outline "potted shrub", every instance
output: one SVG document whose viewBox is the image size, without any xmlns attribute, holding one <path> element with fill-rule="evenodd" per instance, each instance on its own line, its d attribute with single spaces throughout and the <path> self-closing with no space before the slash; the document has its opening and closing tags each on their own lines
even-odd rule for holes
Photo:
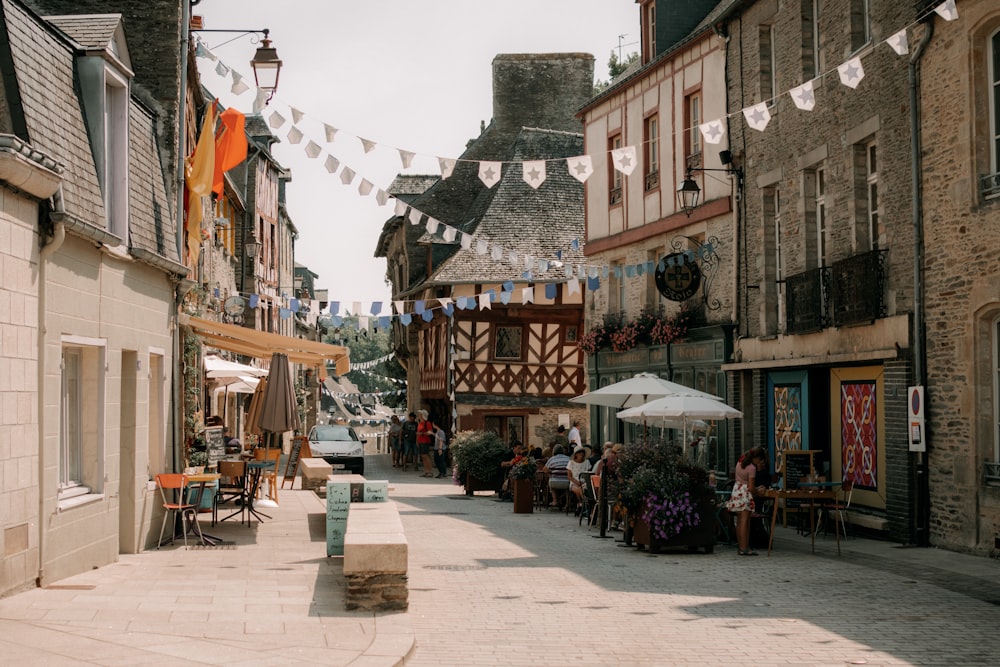
<svg viewBox="0 0 1000 667">
<path fill-rule="evenodd" d="M 497 433 L 480 431 L 463 431 L 456 434 L 451 443 L 451 450 L 455 465 L 455 479 L 460 483 L 464 483 L 466 494 L 471 495 L 478 490 L 490 490 L 500 493 L 503 481 L 501 463 L 510 451 Z"/>
<path fill-rule="evenodd" d="M 645 443 L 627 446 L 620 456 L 619 471 L 621 479 L 620 497 L 628 512 L 634 542 L 641 548 L 648 546 L 652 552 L 671 547 L 703 548 L 707 554 L 714 550 L 715 536 L 715 498 L 708 484 L 708 470 L 683 458 L 681 448 L 673 445 Z"/>
<path fill-rule="evenodd" d="M 514 513 L 533 513 L 535 491 L 534 487 L 537 471 L 537 464 L 535 458 L 528 456 L 519 456 L 513 461 L 509 474 L 511 482 L 514 507 L 513 508 Z"/>
</svg>

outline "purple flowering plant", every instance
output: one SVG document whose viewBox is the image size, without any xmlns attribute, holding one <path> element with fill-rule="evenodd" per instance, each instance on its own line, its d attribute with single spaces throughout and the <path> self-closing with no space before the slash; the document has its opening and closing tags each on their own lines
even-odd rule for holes
<svg viewBox="0 0 1000 667">
<path fill-rule="evenodd" d="M 651 534 L 658 539 L 668 539 L 700 524 L 699 502 L 709 491 L 707 469 L 684 457 L 682 449 L 674 444 L 645 442 L 628 445 L 619 458 L 619 470 L 621 478 L 619 497 L 622 503 L 632 512 L 641 517 L 650 528 Z"/>
<path fill-rule="evenodd" d="M 655 493 L 651 493 L 646 496 L 646 509 L 642 516 L 643 520 L 648 524 L 654 537 L 665 540 L 675 535 L 681 534 L 685 529 L 699 525 L 700 519 L 696 503 L 692 499 L 691 491 L 683 491 L 671 497 L 660 497 Z"/>
</svg>

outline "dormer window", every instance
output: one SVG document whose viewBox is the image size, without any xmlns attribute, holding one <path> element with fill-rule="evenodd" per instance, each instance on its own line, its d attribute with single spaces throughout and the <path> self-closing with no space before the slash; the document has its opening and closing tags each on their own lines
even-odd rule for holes
<svg viewBox="0 0 1000 667">
<path fill-rule="evenodd" d="M 128 197 L 129 93 L 128 80 L 114 72 L 111 68 L 107 68 L 105 76 L 103 120 L 104 162 L 99 172 L 104 198 L 106 212 L 107 230 L 127 243 L 128 239 Z"/>
</svg>

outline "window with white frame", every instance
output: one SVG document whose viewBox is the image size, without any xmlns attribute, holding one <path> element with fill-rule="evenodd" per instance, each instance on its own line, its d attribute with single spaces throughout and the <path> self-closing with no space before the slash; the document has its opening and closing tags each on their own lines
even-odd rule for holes
<svg viewBox="0 0 1000 667">
<path fill-rule="evenodd" d="M 103 341 L 73 338 L 63 339 L 61 366 L 61 389 L 59 443 L 59 505 L 87 499 L 102 492 L 104 473 L 103 457 L 105 350 Z"/>
<path fill-rule="evenodd" d="M 760 25 L 758 29 L 759 69 L 759 93 L 761 102 L 767 102 L 769 106 L 773 105 L 776 101 L 777 82 L 776 77 L 775 37 L 775 30 L 773 25 Z"/>
<path fill-rule="evenodd" d="M 870 0 L 851 0 L 850 9 L 850 25 L 851 47 L 852 51 L 857 51 L 870 43 L 871 39 Z"/>
<path fill-rule="evenodd" d="M 879 222 L 877 144 L 873 141 L 866 144 L 865 149 L 866 162 L 865 173 L 866 211 L 869 245 L 869 250 L 876 249 L 878 245 Z"/>
<path fill-rule="evenodd" d="M 804 171 L 804 186 L 805 222 L 807 226 L 806 247 L 806 269 L 828 266 L 828 245 L 826 179 L 826 170 L 822 165 Z"/>
<path fill-rule="evenodd" d="M 656 55 L 656 6 L 657 2 L 649 2 L 644 9 L 643 17 L 645 41 L 643 45 L 644 63 L 652 60 Z"/>
<path fill-rule="evenodd" d="M 609 140 L 608 167 L 609 185 L 609 205 L 613 206 L 621 204 L 623 195 L 622 188 L 623 180 L 622 173 L 615 168 L 613 159 L 611 157 L 611 151 L 622 148 L 622 138 L 620 134 L 612 136 Z"/>
<path fill-rule="evenodd" d="M 775 185 L 762 189 L 762 219 L 764 226 L 764 299 L 763 308 L 764 330 L 767 335 L 773 335 L 784 331 L 785 322 L 784 303 L 784 263 L 783 256 L 779 190 Z"/>
<path fill-rule="evenodd" d="M 776 305 L 777 331 L 782 333 L 785 329 L 785 280 L 784 253 L 782 242 L 782 225 L 779 194 L 778 188 L 773 188 L 770 194 L 774 237 L 774 261 L 776 292 Z"/>
<path fill-rule="evenodd" d="M 701 92 L 695 92 L 687 96 L 685 100 L 685 125 L 687 129 L 684 148 L 688 161 L 688 166 L 697 166 L 692 163 L 694 156 L 700 156 L 702 151 L 702 137 L 700 129 L 702 118 Z"/>
<path fill-rule="evenodd" d="M 991 174 L 1000 174 L 1000 29 L 991 35 L 988 44 L 989 82 L 990 122 Z M 993 196 L 1000 195 L 999 191 Z"/>
<path fill-rule="evenodd" d="M 622 262 L 618 261 L 611 264 L 609 273 L 608 288 L 608 315 L 615 315 L 625 310 L 625 287 L 624 270 Z"/>
<path fill-rule="evenodd" d="M 128 190 L 129 100 L 129 81 L 112 70 L 107 68 L 105 75 L 104 108 L 104 155 L 102 173 L 102 179 L 108 231 L 128 243 Z"/>
<path fill-rule="evenodd" d="M 802 28 L 802 65 L 803 79 L 808 80 L 817 77 L 822 71 L 820 48 L 819 18 L 820 0 L 801 0 Z"/>
<path fill-rule="evenodd" d="M 658 114 L 653 114 L 645 119 L 644 126 L 644 158 L 644 187 L 645 191 L 653 190 L 659 186 L 659 135 Z"/>
</svg>

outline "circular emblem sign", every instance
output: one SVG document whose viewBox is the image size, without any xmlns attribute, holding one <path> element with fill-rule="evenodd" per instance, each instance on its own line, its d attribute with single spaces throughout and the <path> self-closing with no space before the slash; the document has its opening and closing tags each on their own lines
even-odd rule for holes
<svg viewBox="0 0 1000 667">
<path fill-rule="evenodd" d="M 229 297 L 224 303 L 224 311 L 231 316 L 243 314 L 245 302 L 243 298 L 237 295 Z"/>
<path fill-rule="evenodd" d="M 697 264 L 685 253 L 673 253 L 666 256 L 658 263 L 654 277 L 657 290 L 667 299 L 680 302 L 688 299 L 695 295 L 700 286 L 701 278 L 701 271 Z"/>
</svg>

